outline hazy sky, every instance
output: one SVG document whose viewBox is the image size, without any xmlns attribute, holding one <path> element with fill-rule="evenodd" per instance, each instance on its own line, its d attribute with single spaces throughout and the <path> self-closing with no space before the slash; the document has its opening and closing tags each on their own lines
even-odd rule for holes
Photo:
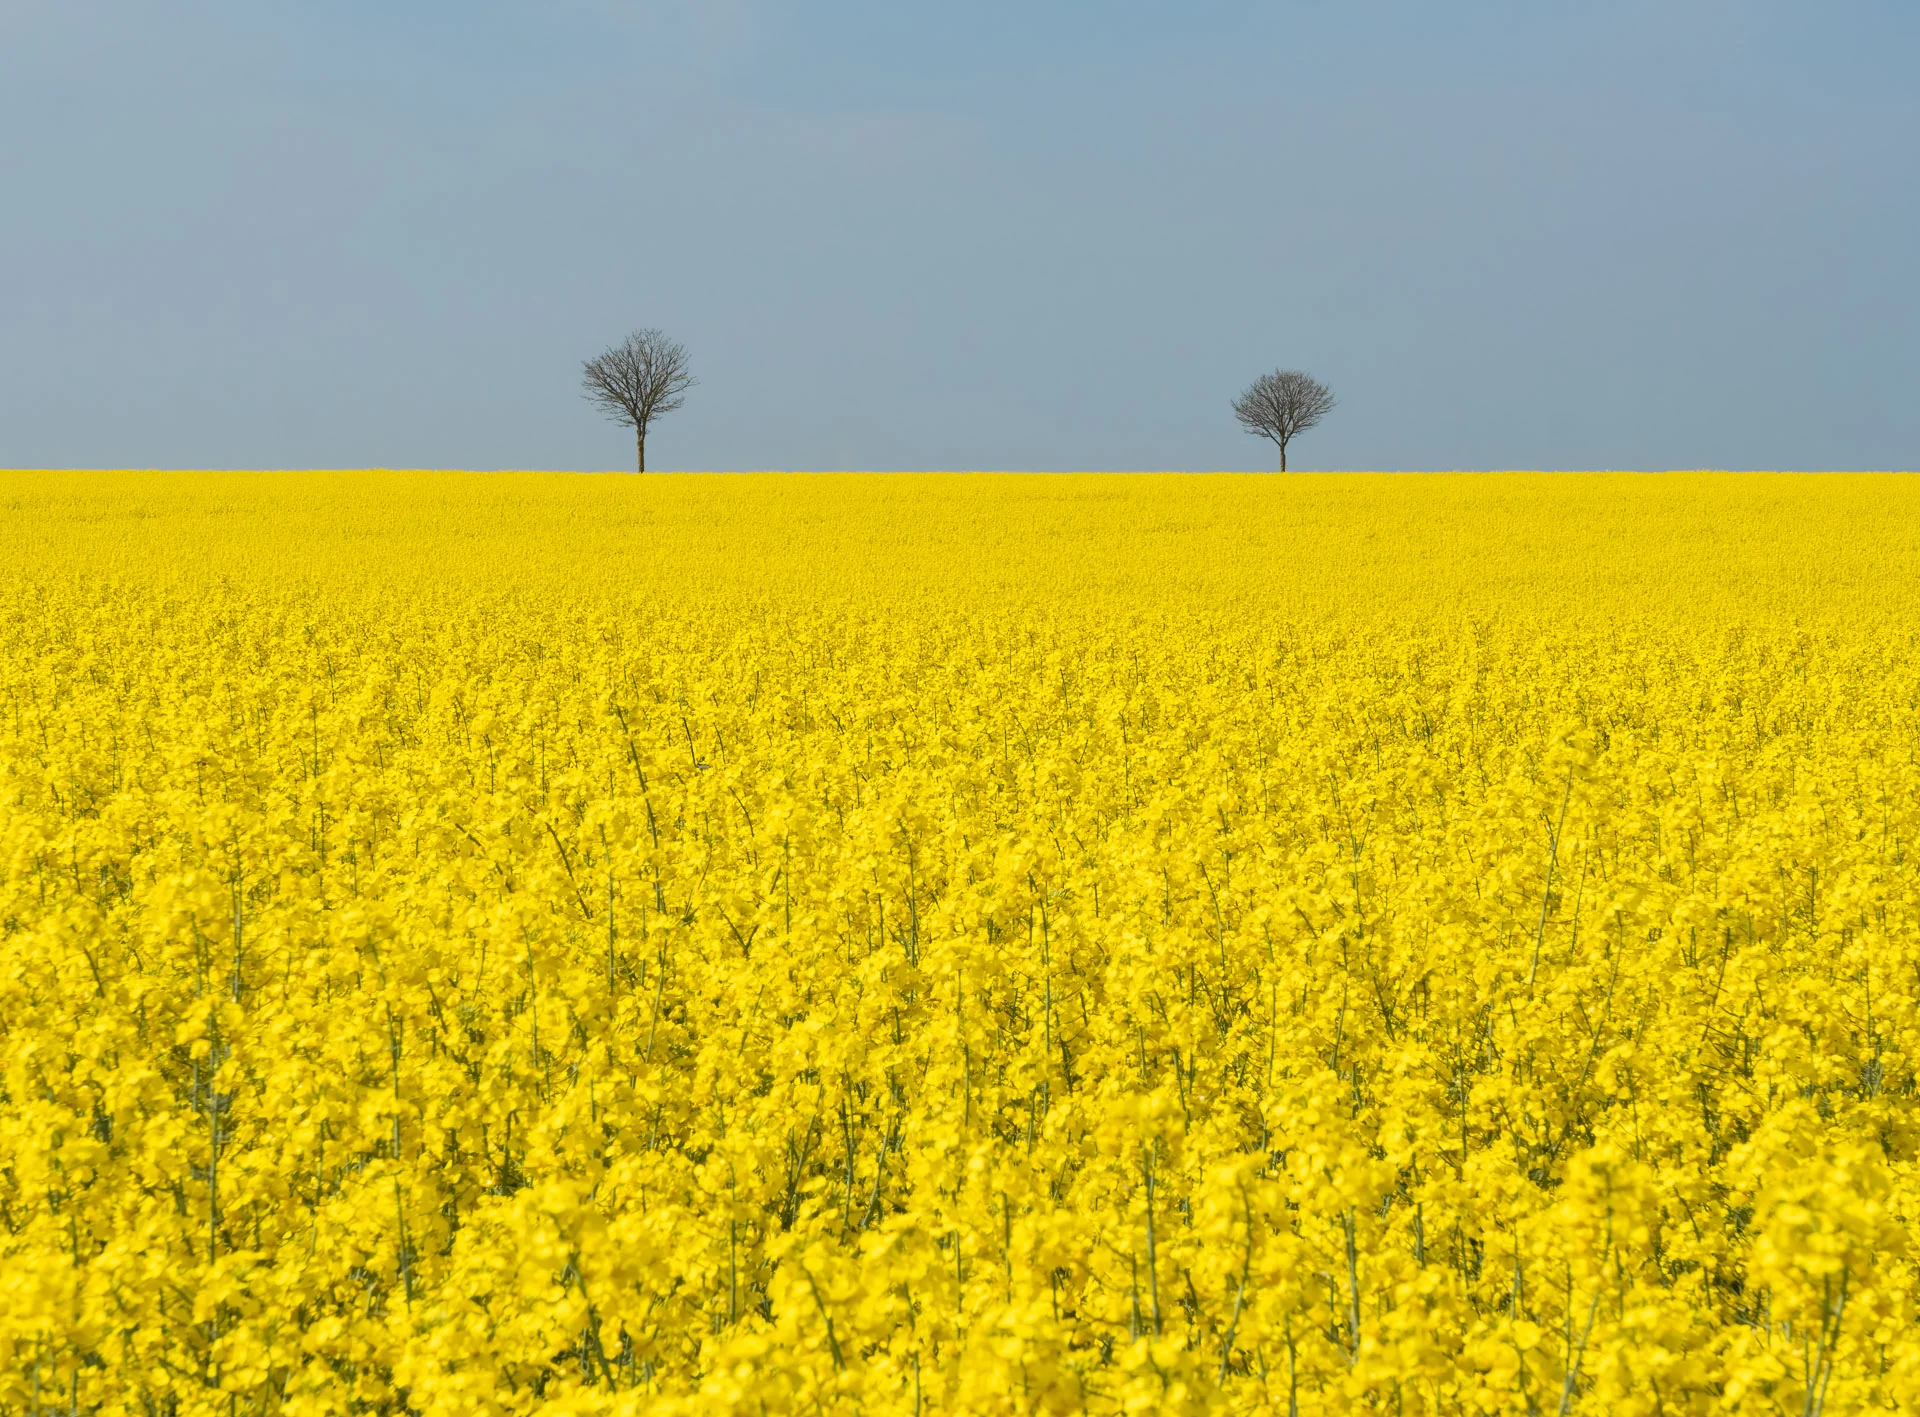
<svg viewBox="0 0 1920 1417">
<path fill-rule="evenodd" d="M 0 0 L 0 465 L 623 467 L 629 438 L 578 397 L 578 361 L 644 324 L 686 341 L 702 383 L 649 440 L 656 468 L 1229 468 L 1266 466 L 1271 447 L 1238 431 L 1228 400 L 1263 370 L 1302 367 L 1331 383 L 1342 404 L 1292 452 L 1303 468 L 1638 467 L 1914 468 L 1920 460 L 1920 12 L 1911 0 L 1513 0 L 968 0 L 672 0 Z"/>
</svg>

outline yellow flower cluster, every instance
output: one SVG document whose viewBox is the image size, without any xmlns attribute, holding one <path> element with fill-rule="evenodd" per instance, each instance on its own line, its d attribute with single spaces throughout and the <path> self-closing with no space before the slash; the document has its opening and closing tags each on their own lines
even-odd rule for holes
<svg viewBox="0 0 1920 1417">
<path fill-rule="evenodd" d="M 601 477 L 515 475 L 38 473 L 0 475 L 0 1404 L 10 1414 L 1262 1413 L 1793 1413 L 1920 1410 L 1914 1064 L 1920 1019 L 1920 627 L 1913 614 L 1920 489 L 1893 477 Z"/>
</svg>

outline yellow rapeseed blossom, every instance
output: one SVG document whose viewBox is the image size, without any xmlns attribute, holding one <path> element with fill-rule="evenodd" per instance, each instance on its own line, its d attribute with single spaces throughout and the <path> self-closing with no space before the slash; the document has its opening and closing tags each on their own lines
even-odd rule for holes
<svg viewBox="0 0 1920 1417">
<path fill-rule="evenodd" d="M 1390 1413 L 1795 1414 L 1920 1410 L 1915 1069 L 1920 1025 L 1920 484 L 1892 477 L 648 477 L 123 473 L 0 474 L 0 1413 L 233 1414 Z"/>
</svg>

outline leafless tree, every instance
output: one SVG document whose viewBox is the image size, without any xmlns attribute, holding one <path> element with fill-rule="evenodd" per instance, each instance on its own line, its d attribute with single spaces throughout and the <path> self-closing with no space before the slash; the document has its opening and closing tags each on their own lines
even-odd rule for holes
<svg viewBox="0 0 1920 1417">
<path fill-rule="evenodd" d="M 583 395 L 614 419 L 630 426 L 635 430 L 639 473 L 645 473 L 645 442 L 651 421 L 682 406 L 685 391 L 697 382 L 689 373 L 687 349 L 657 329 L 647 328 L 633 333 L 627 340 L 584 364 Z"/>
<path fill-rule="evenodd" d="M 1232 405 L 1235 415 L 1248 433 L 1268 438 L 1279 446 L 1280 472 L 1287 471 L 1287 446 L 1294 436 L 1315 426 L 1336 404 L 1330 389 L 1302 371 L 1278 371 L 1257 378 Z"/>
</svg>

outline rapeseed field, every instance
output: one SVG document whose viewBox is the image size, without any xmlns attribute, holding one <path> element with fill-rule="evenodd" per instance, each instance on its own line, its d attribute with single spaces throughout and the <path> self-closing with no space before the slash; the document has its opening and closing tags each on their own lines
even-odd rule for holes
<svg viewBox="0 0 1920 1417">
<path fill-rule="evenodd" d="M 1920 1034 L 1920 482 L 1853 476 L 753 477 L 114 473 L 0 474 L 0 1413 L 236 1414 L 1765 1413 L 1920 1411 L 1915 1062 Z"/>
</svg>

